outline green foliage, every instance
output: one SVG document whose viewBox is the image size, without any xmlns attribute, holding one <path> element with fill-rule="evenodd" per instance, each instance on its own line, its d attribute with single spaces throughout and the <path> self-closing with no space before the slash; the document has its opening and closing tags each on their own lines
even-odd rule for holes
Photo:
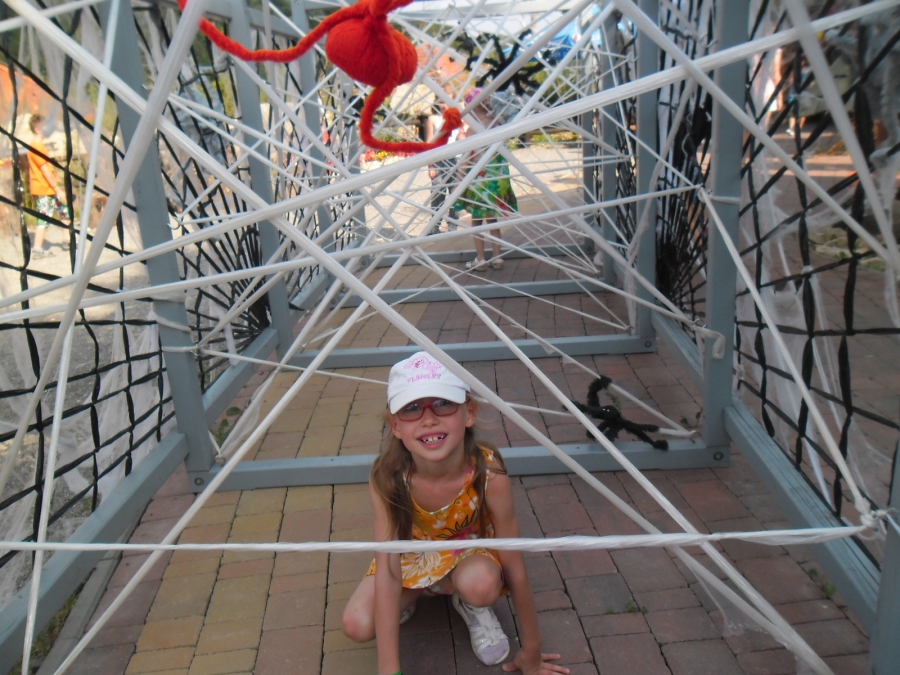
<svg viewBox="0 0 900 675">
<path fill-rule="evenodd" d="M 227 438 L 231 431 L 232 427 L 230 420 L 226 418 L 222 418 L 211 430 L 214 437 L 218 445 L 221 445 Z"/>
<path fill-rule="evenodd" d="M 547 144 L 551 143 L 560 144 L 565 144 L 576 143 L 580 141 L 579 135 L 574 132 L 568 131 L 557 131 L 559 132 L 537 133 L 530 136 L 532 143 L 537 144 Z"/>
<path fill-rule="evenodd" d="M 836 586 L 829 580 L 824 575 L 820 575 L 819 571 L 816 567 L 811 567 L 806 570 L 809 578 L 817 584 L 829 599 L 833 597 L 837 591 Z"/>
<path fill-rule="evenodd" d="M 215 439 L 217 444 L 221 445 L 232 431 L 234 427 L 235 419 L 243 412 L 240 408 L 232 406 L 227 409 L 223 415 L 210 431 Z"/>
</svg>

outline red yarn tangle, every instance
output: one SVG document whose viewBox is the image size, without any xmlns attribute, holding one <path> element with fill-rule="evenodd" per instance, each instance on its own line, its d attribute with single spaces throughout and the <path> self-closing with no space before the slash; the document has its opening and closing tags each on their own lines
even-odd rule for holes
<svg viewBox="0 0 900 675">
<path fill-rule="evenodd" d="M 219 48 L 245 61 L 267 61 L 287 63 L 303 55 L 324 36 L 328 35 L 325 47 L 326 54 L 331 61 L 354 79 L 373 88 L 365 102 L 360 121 L 360 135 L 362 142 L 373 149 L 402 153 L 417 153 L 445 145 L 452 131 L 463 126 L 459 110 L 450 107 L 445 111 L 441 134 L 434 142 L 389 142 L 375 138 L 372 133 L 375 112 L 397 86 L 411 81 L 417 68 L 417 59 L 415 49 L 410 40 L 387 23 L 387 14 L 395 9 L 411 4 L 412 0 L 360 0 L 357 4 L 342 9 L 330 15 L 293 47 L 279 50 L 250 50 L 226 36 L 210 21 L 201 18 L 200 30 Z M 178 0 L 180 8 L 184 10 L 188 0 Z"/>
</svg>

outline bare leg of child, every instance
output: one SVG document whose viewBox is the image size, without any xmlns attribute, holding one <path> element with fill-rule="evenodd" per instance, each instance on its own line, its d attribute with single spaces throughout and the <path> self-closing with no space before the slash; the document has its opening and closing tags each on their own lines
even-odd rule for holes
<svg viewBox="0 0 900 675">
<path fill-rule="evenodd" d="M 484 238 L 480 235 L 476 234 L 473 235 L 476 252 L 476 259 L 466 264 L 466 269 L 473 269 L 477 271 L 484 270 L 488 264 L 485 261 L 485 245 Z M 480 219 L 472 218 L 472 227 L 477 227 L 481 225 L 483 221 Z"/>
<path fill-rule="evenodd" d="M 492 605 L 499 599 L 503 586 L 501 568 L 493 559 L 485 555 L 477 554 L 472 554 L 460 561 L 450 574 L 453 585 L 462 600 L 471 605 L 479 607 L 488 607 Z"/>
<path fill-rule="evenodd" d="M 351 639 L 357 642 L 366 642 L 375 638 L 375 621 L 374 617 L 375 595 L 375 579 L 374 574 L 363 578 L 346 605 L 342 619 L 342 630 Z M 401 614 L 408 608 L 412 606 L 423 590 L 403 588 L 401 594 Z"/>
<path fill-rule="evenodd" d="M 473 235 L 477 257 L 480 261 L 485 259 L 485 245 L 483 236 L 478 234 Z M 477 227 L 481 225 L 483 221 L 480 219 L 476 219 L 472 218 L 472 226 Z"/>
<path fill-rule="evenodd" d="M 501 245 L 499 241 L 501 237 L 501 231 L 498 229 L 491 229 L 490 234 L 496 239 L 492 243 L 492 257 L 489 264 L 495 269 L 502 269 L 504 266 L 504 260 L 500 257 L 501 253 Z M 496 219 L 492 218 L 485 221 L 489 223 L 495 223 Z M 481 257 L 483 257 L 483 240 Z"/>
<path fill-rule="evenodd" d="M 502 629 L 492 607 L 499 597 L 503 586 L 500 566 L 491 558 L 478 554 L 473 554 L 461 561 L 451 573 L 451 579 L 456 590 L 452 599 L 453 606 L 462 617 L 468 627 L 473 650 L 478 658 L 487 665 L 494 665 L 504 660 L 509 653 L 509 641 Z"/>
</svg>

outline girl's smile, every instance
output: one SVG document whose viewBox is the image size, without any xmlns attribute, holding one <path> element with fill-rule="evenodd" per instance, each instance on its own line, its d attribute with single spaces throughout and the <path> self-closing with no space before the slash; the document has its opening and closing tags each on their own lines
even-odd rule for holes
<svg viewBox="0 0 900 675">
<path fill-rule="evenodd" d="M 390 422 L 391 430 L 413 456 L 413 460 L 419 469 L 424 468 L 420 465 L 442 465 L 446 462 L 454 463 L 464 455 L 464 444 L 465 430 L 476 422 L 474 406 L 470 400 L 458 405 L 458 409 L 450 414 L 435 414 L 434 409 L 443 410 L 443 400 L 438 398 L 424 398 L 413 402 L 412 406 L 421 406 L 422 415 L 418 420 L 404 421 L 401 417 L 404 413 L 392 415 Z"/>
</svg>

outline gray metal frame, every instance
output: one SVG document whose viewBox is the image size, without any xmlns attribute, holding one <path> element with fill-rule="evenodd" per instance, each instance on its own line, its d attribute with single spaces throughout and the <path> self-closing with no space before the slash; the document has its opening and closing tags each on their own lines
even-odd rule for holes
<svg viewBox="0 0 900 675">
<path fill-rule="evenodd" d="M 638 145 L 636 164 L 636 187 L 638 195 L 645 195 L 655 191 L 655 186 L 650 183 L 657 161 L 652 151 L 658 150 L 659 123 L 658 92 L 653 90 L 637 96 L 636 125 L 637 136 L 642 143 Z M 657 199 L 638 202 L 636 227 L 644 220 L 648 225 L 640 235 L 635 270 L 649 282 L 655 285 L 656 275 L 656 227 L 658 211 Z M 658 72 L 659 48 L 651 38 L 643 32 L 638 32 L 636 50 L 637 62 L 637 77 L 642 78 Z M 651 319 L 653 312 L 648 306 L 640 305 L 637 309 L 636 329 L 639 335 L 655 344 L 656 338 Z M 639 7 L 654 23 L 658 23 L 660 7 L 658 0 L 640 0 Z M 642 300 L 653 303 L 654 299 L 646 288 L 641 285 L 636 293 Z"/>
<path fill-rule="evenodd" d="M 372 464 L 377 455 L 346 456 L 253 461 L 239 464 L 222 485 L 222 490 L 242 490 L 277 487 L 366 483 Z M 669 452 L 662 452 L 639 442 L 616 443 L 616 447 L 621 450 L 636 467 L 642 470 L 658 469 L 662 457 L 668 469 L 682 469 L 727 466 L 725 458 L 715 459 L 716 450 L 708 448 L 700 441 L 680 440 L 671 443 Z M 530 475 L 566 473 L 570 470 L 541 446 L 526 446 L 503 449 L 503 458 L 510 475 Z M 561 449 L 589 471 L 608 471 L 621 470 L 621 465 L 598 443 L 559 445 Z M 209 472 L 197 475 L 205 481 L 211 480 L 221 469 L 215 465 Z"/>
<path fill-rule="evenodd" d="M 260 134 L 265 133 L 260 104 L 260 90 L 247 73 L 238 68 L 235 73 L 236 92 L 242 123 Z M 266 293 L 272 325 L 278 334 L 279 354 L 283 355 L 280 350 L 286 350 L 292 342 L 292 331 L 286 287 L 282 282 L 272 286 Z M 267 203 L 272 203 L 273 199 L 272 181 L 269 169 L 257 156 L 249 155 L 248 161 L 252 190 Z M 249 46 L 251 38 L 251 24 L 243 0 L 230 0 L 232 17 L 229 25 L 232 39 Z M 257 225 L 259 233 L 263 262 L 271 258 L 280 246 L 281 238 L 276 228 L 268 221 L 260 221 Z M 260 148 L 262 154 L 269 155 L 268 145 Z"/>
</svg>

